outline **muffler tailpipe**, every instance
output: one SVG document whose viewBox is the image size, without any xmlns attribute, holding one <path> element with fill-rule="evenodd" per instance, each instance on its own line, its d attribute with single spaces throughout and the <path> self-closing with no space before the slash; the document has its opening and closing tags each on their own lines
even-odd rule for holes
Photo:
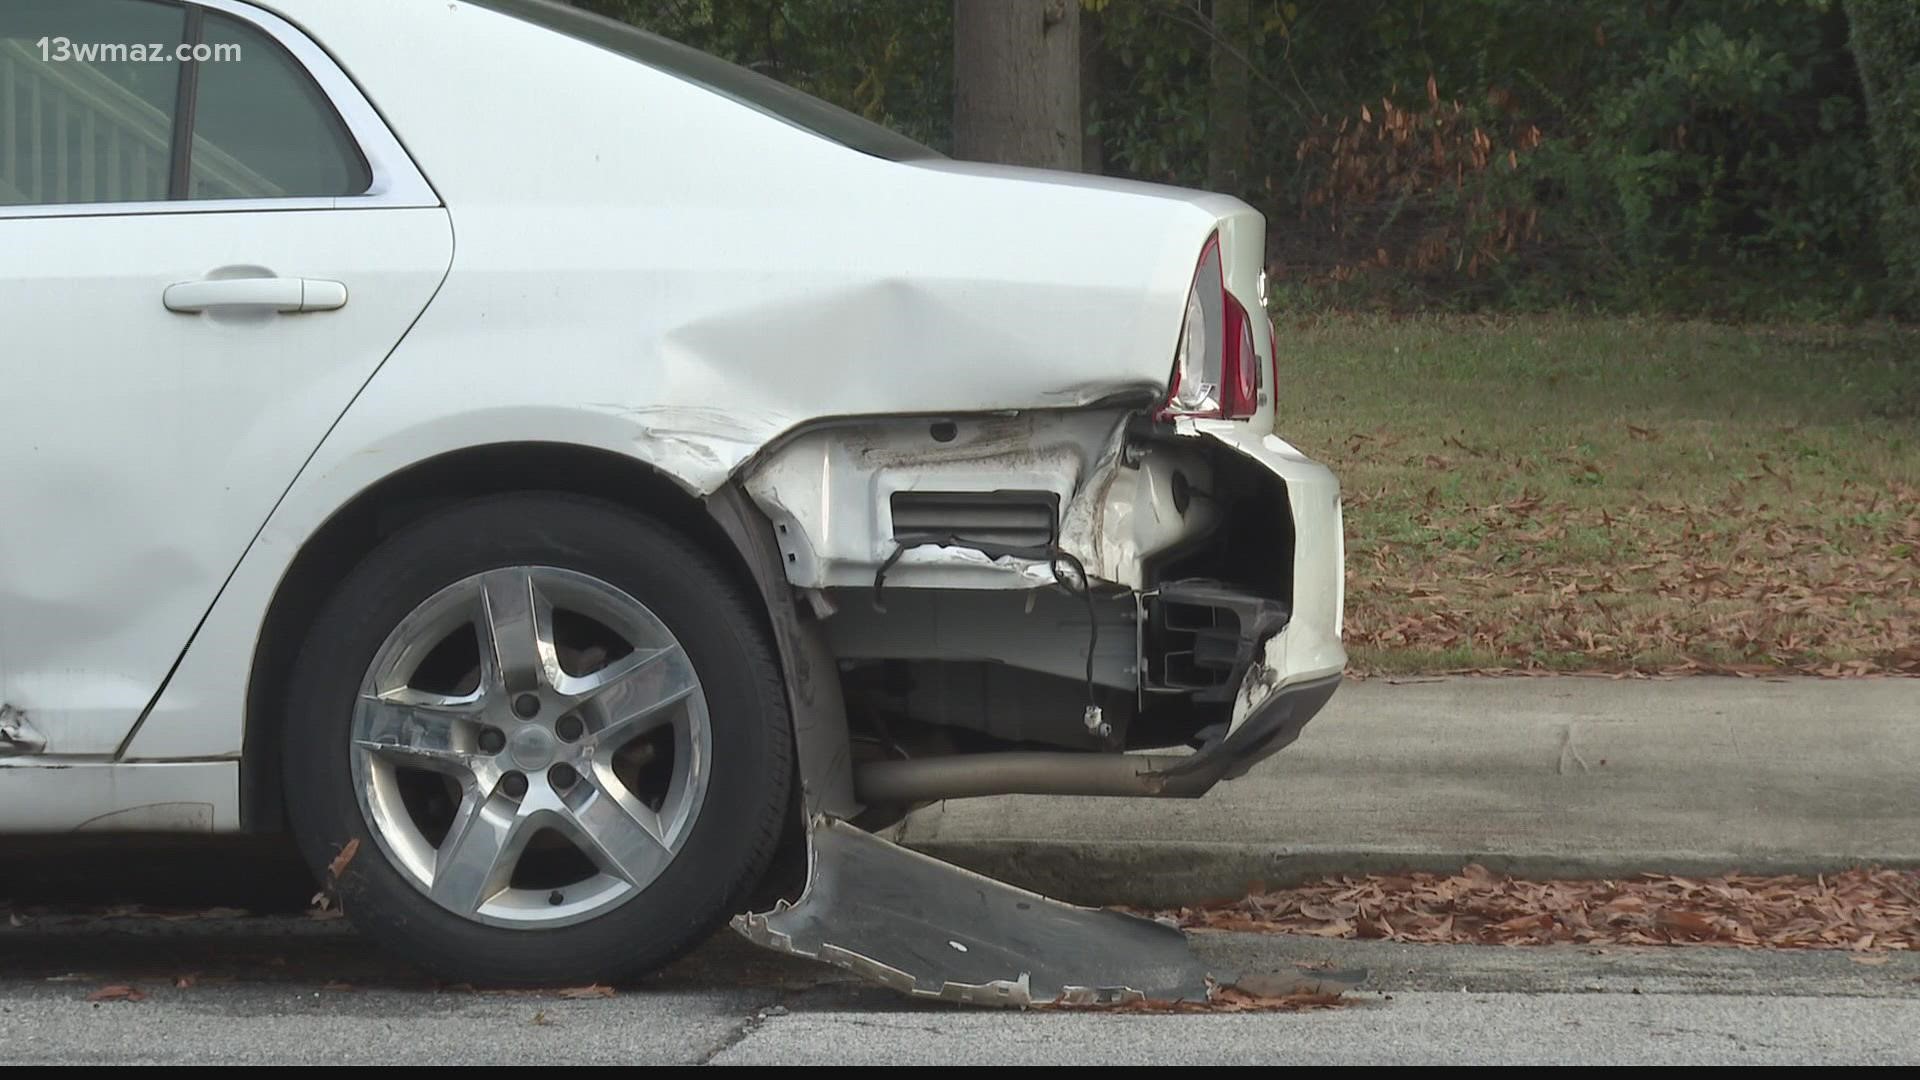
<svg viewBox="0 0 1920 1080">
<path fill-rule="evenodd" d="M 1199 755 L 1088 754 L 1067 752 L 1015 751 L 871 762 L 855 766 L 855 795 L 867 804 L 908 804 L 958 798 L 1013 794 L 1139 797 L 1194 798 L 1203 795 L 1219 777 Z"/>
</svg>

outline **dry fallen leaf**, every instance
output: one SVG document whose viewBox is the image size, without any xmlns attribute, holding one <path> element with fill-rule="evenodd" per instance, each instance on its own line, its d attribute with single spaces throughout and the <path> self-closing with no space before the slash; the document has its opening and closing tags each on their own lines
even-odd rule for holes
<svg viewBox="0 0 1920 1080">
<path fill-rule="evenodd" d="M 1318 971 L 1307 971 L 1308 965 L 1302 964 L 1292 971 L 1257 972 L 1238 975 L 1230 985 L 1231 989 L 1259 998 L 1297 998 L 1303 996 L 1337 995 L 1345 991 L 1357 988 L 1367 978 L 1364 970 L 1330 971 L 1331 964 L 1323 961 Z"/>
<path fill-rule="evenodd" d="M 593 984 L 587 986 L 575 987 L 559 990 L 557 996 L 572 1000 L 603 998 L 611 998 L 615 996 L 615 992 L 612 987 L 601 984 Z"/>
<path fill-rule="evenodd" d="M 338 853 L 328 866 L 328 879 L 329 883 L 336 881 L 356 856 L 359 848 L 359 838 L 350 838 Z"/>
<path fill-rule="evenodd" d="M 120 984 L 103 987 L 87 995 L 86 1000 L 95 1003 L 113 1001 L 141 1002 L 147 999 L 147 995 L 135 986 Z"/>
<path fill-rule="evenodd" d="M 1350 937 L 1355 935 L 1355 926 L 1346 920 L 1336 920 L 1332 922 L 1310 926 L 1301 927 L 1299 932 L 1322 937 Z"/>
<path fill-rule="evenodd" d="M 1696 938 L 1706 938 L 1716 934 L 1720 929 L 1713 918 L 1700 912 L 1680 910 L 1666 910 L 1659 915 L 1659 924 L 1664 928 Z"/>
<path fill-rule="evenodd" d="M 1880 966 L 1888 963 L 1888 954 L 1882 953 L 1874 954 L 1855 954 L 1849 957 L 1853 963 L 1868 966 Z"/>
</svg>

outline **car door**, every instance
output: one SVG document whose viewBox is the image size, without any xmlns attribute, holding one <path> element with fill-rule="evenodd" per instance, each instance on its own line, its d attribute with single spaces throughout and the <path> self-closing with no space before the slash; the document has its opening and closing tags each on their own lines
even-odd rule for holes
<svg viewBox="0 0 1920 1080">
<path fill-rule="evenodd" d="M 0 706 L 17 738 L 0 738 L 0 755 L 111 755 L 129 735 L 240 558 L 310 454 L 430 300 L 451 262 L 451 224 L 430 186 L 363 94 L 324 50 L 284 20 L 237 0 L 8 0 L 0 5 Z"/>
</svg>

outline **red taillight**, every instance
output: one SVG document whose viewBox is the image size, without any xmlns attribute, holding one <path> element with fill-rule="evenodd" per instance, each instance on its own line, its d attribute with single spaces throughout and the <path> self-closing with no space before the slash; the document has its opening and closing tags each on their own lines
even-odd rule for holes
<svg viewBox="0 0 1920 1080">
<path fill-rule="evenodd" d="M 1226 289 L 1220 239 L 1217 233 L 1210 236 L 1203 248 L 1190 291 L 1167 399 L 1157 414 L 1162 417 L 1182 416 L 1239 419 L 1254 416 L 1259 404 L 1260 374 L 1252 320 L 1247 311 Z"/>
<path fill-rule="evenodd" d="M 1222 412 L 1225 417 L 1235 419 L 1249 418 L 1257 411 L 1259 395 L 1259 369 L 1251 319 L 1244 307 L 1222 288 L 1228 329 L 1223 358 L 1223 389 Z"/>
</svg>

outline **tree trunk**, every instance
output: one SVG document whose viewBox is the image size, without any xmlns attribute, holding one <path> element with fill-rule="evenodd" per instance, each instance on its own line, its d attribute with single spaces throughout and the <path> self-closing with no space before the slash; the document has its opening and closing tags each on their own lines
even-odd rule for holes
<svg viewBox="0 0 1920 1080">
<path fill-rule="evenodd" d="M 960 158 L 1078 171 L 1082 166 L 1082 125 L 1079 64 L 1079 0 L 954 0 L 955 77 L 954 154 Z"/>
<path fill-rule="evenodd" d="M 1250 117 L 1252 74 L 1247 61 L 1252 42 L 1249 0 L 1212 0 L 1213 36 L 1211 50 L 1211 76 L 1209 96 L 1207 188 L 1240 195 L 1246 190 L 1251 148 Z"/>
<path fill-rule="evenodd" d="M 1879 172 L 1879 239 L 1889 276 L 1890 307 L 1903 314 L 1920 317 L 1920 12 L 1910 0 L 1848 0 L 1852 50 L 1861 79 Z"/>
</svg>

